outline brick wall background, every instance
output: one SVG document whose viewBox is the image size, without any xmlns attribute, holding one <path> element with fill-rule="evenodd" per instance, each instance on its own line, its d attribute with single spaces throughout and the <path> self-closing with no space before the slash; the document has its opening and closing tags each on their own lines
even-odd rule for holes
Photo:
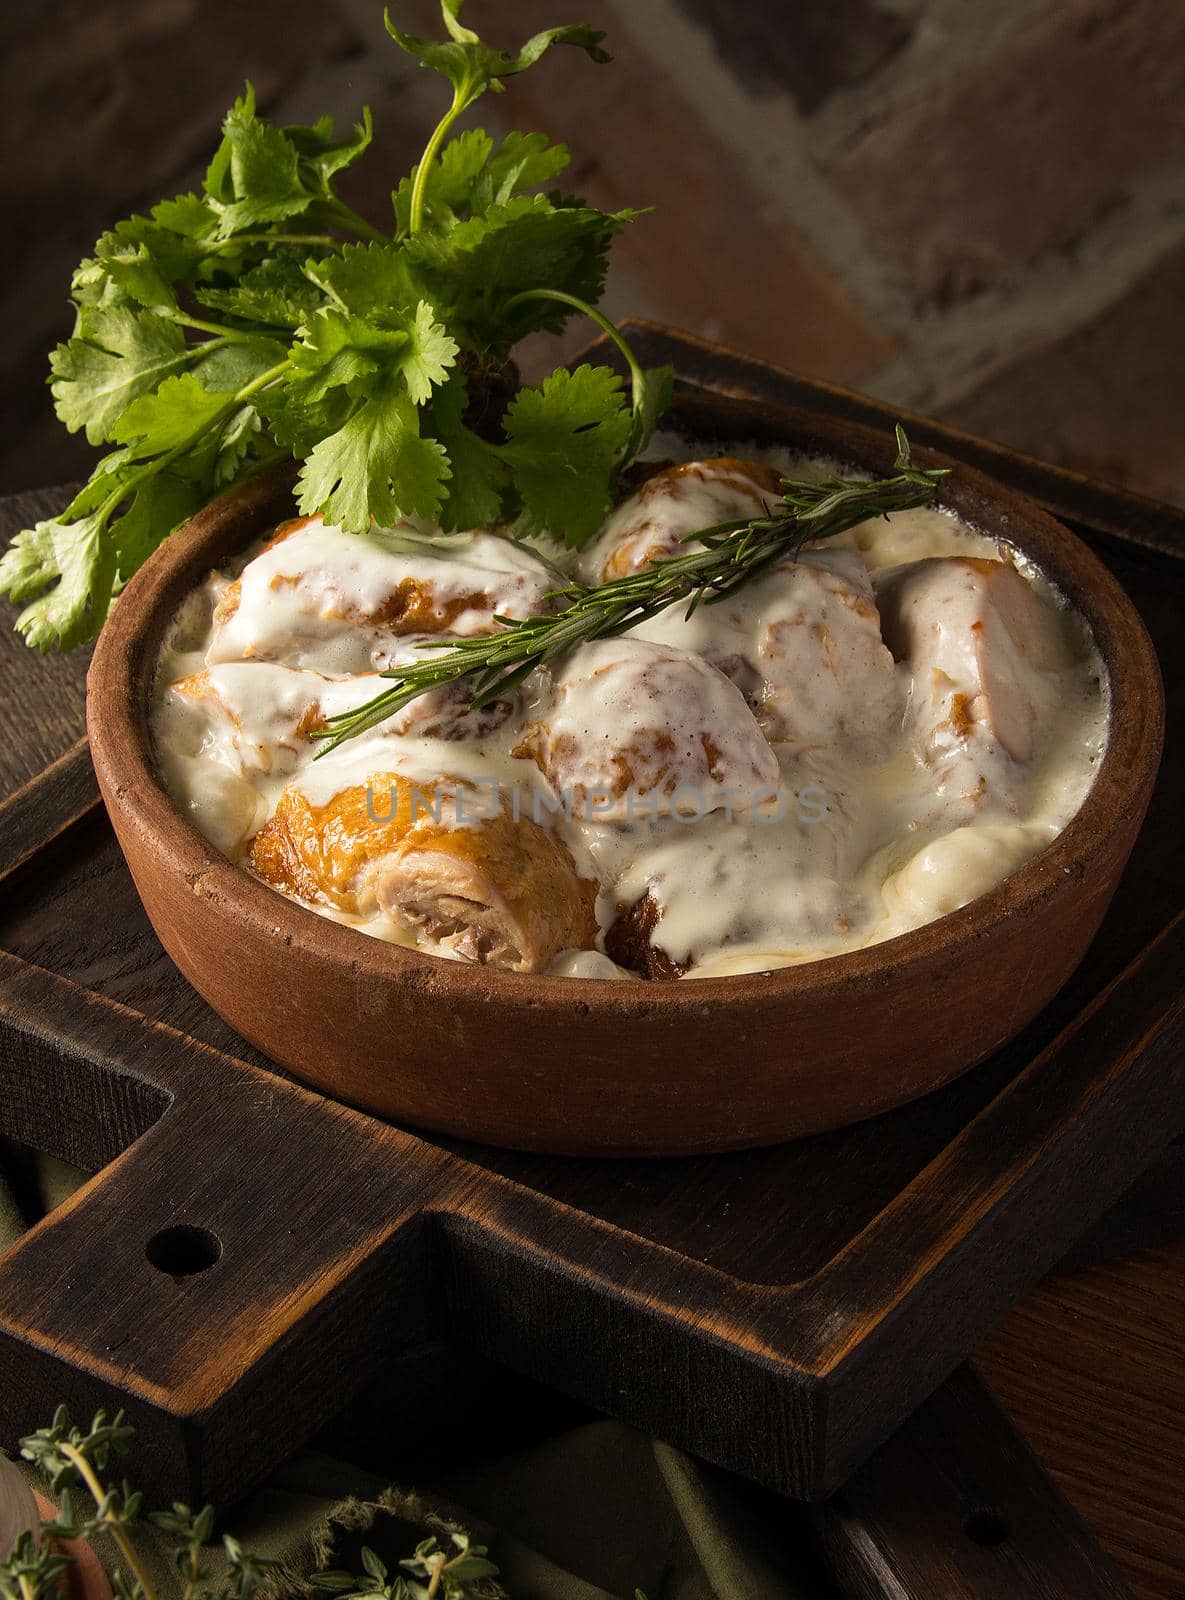
<svg viewBox="0 0 1185 1600">
<path fill-rule="evenodd" d="M 654 205 L 619 243 L 607 308 L 666 319 L 811 374 L 852 385 L 1151 494 L 1185 501 L 1185 316 L 1185 7 L 1167 0 L 495 0 L 470 0 L 474 23 L 497 42 L 515 42 L 537 27 L 584 17 L 607 29 L 616 64 L 598 70 L 576 51 L 562 51 L 477 112 L 491 126 L 543 127 L 573 147 L 572 184 L 603 205 Z M 68 330 L 68 273 L 99 231 L 122 213 L 197 182 L 224 109 L 249 75 L 267 112 L 300 121 L 329 110 L 345 124 L 369 101 L 379 134 L 349 199 L 385 221 L 392 175 L 412 163 L 440 106 L 440 88 L 385 39 L 377 0 L 11 0 L 0 15 L 0 211 L 5 223 L 5 270 L 0 280 L 0 492 L 82 472 L 90 453 L 55 424 L 43 383 L 46 348 Z M 433 0 L 396 0 L 405 26 L 435 32 Z"/>
</svg>

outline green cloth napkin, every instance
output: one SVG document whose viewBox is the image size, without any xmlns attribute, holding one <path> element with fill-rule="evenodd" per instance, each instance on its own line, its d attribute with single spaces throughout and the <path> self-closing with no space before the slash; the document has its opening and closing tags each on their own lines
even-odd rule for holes
<svg viewBox="0 0 1185 1600">
<path fill-rule="evenodd" d="M 298 1600 L 309 1572 L 337 1567 L 361 1572 L 360 1547 L 370 1544 L 393 1571 L 425 1535 L 459 1525 L 489 1549 L 512 1600 L 632 1600 L 637 1588 L 651 1600 L 825 1600 L 834 1592 L 813 1562 L 800 1510 L 619 1423 L 604 1420 L 569 1430 L 531 1448 L 478 1467 L 443 1474 L 413 1490 L 326 1454 L 304 1449 L 282 1465 L 223 1524 L 248 1550 L 281 1562 L 264 1600 Z M 0 1143 L 0 1249 L 75 1189 L 84 1176 L 60 1162 Z M 180 1587 L 163 1541 L 145 1532 L 140 1547 L 159 1595 L 177 1595 Z M 220 1548 L 211 1551 L 211 1575 L 216 1585 L 221 1569 Z M 391 1461 L 391 1480 L 400 1480 L 400 1463 Z"/>
</svg>

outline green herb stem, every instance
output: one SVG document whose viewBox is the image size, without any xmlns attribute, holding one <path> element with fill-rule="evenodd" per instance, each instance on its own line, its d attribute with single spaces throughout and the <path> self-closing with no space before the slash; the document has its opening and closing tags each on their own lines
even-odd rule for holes
<svg viewBox="0 0 1185 1600">
<path fill-rule="evenodd" d="M 186 454 L 204 437 L 216 428 L 221 428 L 229 417 L 254 394 L 278 380 L 291 367 L 291 362 L 286 359 L 241 388 L 212 416 L 195 429 L 175 446 L 144 464 L 140 469 L 118 484 L 101 504 L 97 513 L 100 526 L 104 526 L 123 502 L 132 496 L 139 487 L 170 465 L 173 461 Z"/>
<path fill-rule="evenodd" d="M 308 233 L 296 234 L 277 232 L 244 232 L 233 234 L 224 239 L 198 241 L 201 248 L 212 253 L 242 245 L 262 244 L 274 247 L 280 245 L 302 245 L 332 248 L 339 247 L 342 241 L 329 233 Z"/>
<path fill-rule="evenodd" d="M 253 334 L 195 317 L 171 308 L 160 307 L 157 313 L 178 325 L 193 330 L 207 333 L 216 336 L 216 340 L 195 347 L 195 353 L 204 353 L 223 343 L 250 343 L 258 340 L 258 334 Z"/>
<path fill-rule="evenodd" d="M 468 74 L 454 87 L 452 103 L 431 134 L 415 171 L 409 208 L 408 234 L 416 234 L 422 225 L 428 179 L 431 166 L 451 128 L 470 101 L 474 85 Z"/>
<path fill-rule="evenodd" d="M 109 1496 L 83 1453 L 64 1440 L 60 1446 L 61 1453 L 75 1468 L 95 1502 L 96 1508 L 139 1585 L 145 1600 L 157 1600 L 152 1583 L 138 1556 L 133 1543 L 120 1523 L 102 1508 Z"/>
<path fill-rule="evenodd" d="M 328 207 L 330 217 L 340 225 L 348 228 L 360 236 L 374 242 L 389 244 L 391 240 L 390 236 L 384 233 L 346 203 L 335 198 Z"/>
<path fill-rule="evenodd" d="M 564 291 L 543 288 L 524 290 L 507 300 L 506 310 L 510 311 L 520 304 L 535 300 L 546 300 L 566 305 L 587 317 L 606 334 L 625 360 L 630 376 L 632 409 L 637 416 L 645 406 L 647 377 L 627 341 L 613 322 L 597 308 L 573 295 Z"/>
</svg>

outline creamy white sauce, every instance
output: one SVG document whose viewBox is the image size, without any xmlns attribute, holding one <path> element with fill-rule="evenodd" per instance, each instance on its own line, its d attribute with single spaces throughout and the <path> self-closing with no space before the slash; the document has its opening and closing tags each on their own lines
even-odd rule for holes
<svg viewBox="0 0 1185 1600">
<path fill-rule="evenodd" d="M 433 584 L 443 608 L 459 608 L 450 616 L 449 633 L 460 636 L 486 632 L 494 613 L 520 619 L 535 612 L 556 579 L 541 562 L 511 540 L 483 533 L 425 538 L 408 529 L 395 532 L 380 530 L 347 538 L 315 517 L 248 563 L 242 572 L 239 605 L 223 621 L 216 618 L 206 658 L 212 663 L 248 660 L 277 660 L 335 675 L 360 673 L 385 662 L 395 638 L 382 619 L 392 597 L 405 584 Z M 441 549 L 449 552 L 447 563 L 439 560 Z"/>
<path fill-rule="evenodd" d="M 245 564 L 236 607 L 226 616 L 227 577 L 216 575 L 181 608 L 161 655 L 152 719 L 158 759 L 170 794 L 212 844 L 238 860 L 290 784 L 317 806 L 382 771 L 427 784 L 445 774 L 508 795 L 563 839 L 580 874 L 597 882 L 598 949 L 560 952 L 548 970 L 576 977 L 629 976 L 601 948 L 618 911 L 650 895 L 662 910 L 649 939 L 687 977 L 769 970 L 873 944 L 955 910 L 1002 880 L 1058 835 L 1083 802 L 1106 743 L 1105 672 L 1083 625 L 1027 562 L 989 570 L 934 558 L 1010 559 L 1010 552 L 941 511 L 912 511 L 868 523 L 774 570 L 721 606 L 674 607 L 634 630 L 634 638 L 587 645 L 526 682 L 493 722 L 465 722 L 463 702 L 424 702 L 315 762 L 307 719 L 358 705 L 383 685 L 375 669 L 409 657 L 418 646 L 375 619 L 409 576 L 455 607 L 447 628 L 455 637 L 488 630 L 493 613 L 518 617 L 546 607 L 556 572 L 530 550 L 490 533 L 423 539 L 409 530 L 358 537 L 311 523 Z M 647 510 L 664 539 L 748 511 L 709 480 Z M 385 914 L 362 918 L 314 907 L 379 937 L 458 960 L 455 949 Z M 575 570 L 591 577 L 630 530 L 628 505 L 616 511 Z M 729 454 L 769 460 L 801 477 L 833 467 L 742 445 Z M 684 442 L 661 437 L 653 453 L 687 458 Z M 996 614 L 1001 606 L 1022 630 L 1019 644 Z"/>
</svg>

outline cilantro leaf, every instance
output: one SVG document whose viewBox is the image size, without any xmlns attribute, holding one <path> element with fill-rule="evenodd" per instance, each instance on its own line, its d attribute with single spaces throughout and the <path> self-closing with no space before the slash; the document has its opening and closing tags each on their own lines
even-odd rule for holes
<svg viewBox="0 0 1185 1600">
<path fill-rule="evenodd" d="M 518 196 L 458 224 L 445 234 L 426 230 L 409 238 L 403 249 L 422 280 L 431 282 L 436 303 L 480 345 L 504 350 L 531 330 L 559 331 L 573 311 L 551 302 L 533 302 L 510 308 L 507 302 L 525 290 L 544 288 L 562 291 L 583 301 L 596 302 L 602 291 L 609 238 L 633 213 L 607 214 L 585 207 L 557 207 L 545 196 Z"/>
<path fill-rule="evenodd" d="M 391 314 L 366 318 L 345 315 L 330 307 L 319 312 L 302 331 L 302 337 L 291 353 L 295 371 L 292 387 L 304 401 L 320 401 L 331 388 L 345 387 L 353 394 L 365 393 L 365 382 L 380 375 L 401 376 L 413 401 L 418 405 L 426 402 L 434 386 L 442 382 L 457 356 L 458 345 L 435 320 L 431 305 L 422 301 L 410 315 Z"/>
<path fill-rule="evenodd" d="M 670 366 L 643 370 L 643 391 L 639 402 L 635 401 L 633 425 L 627 453 L 631 458 L 645 448 L 653 434 L 659 419 L 672 401 L 674 389 L 674 373 Z"/>
<path fill-rule="evenodd" d="M 552 144 L 545 133 L 512 131 L 505 136 L 497 152 L 491 158 L 470 195 L 471 208 L 481 212 L 496 204 L 504 204 L 517 193 L 542 187 L 564 171 L 570 162 L 570 152 L 564 144 Z"/>
<path fill-rule="evenodd" d="M 75 309 L 75 337 L 81 336 L 84 318 L 89 312 L 115 309 L 138 310 L 139 303 L 114 280 L 103 263 L 94 258 L 84 258 L 72 274 L 71 283 L 71 296 Z"/>
<path fill-rule="evenodd" d="M 318 442 L 342 427 L 353 409 L 353 402 L 345 388 L 332 389 L 318 402 L 308 402 L 291 383 L 280 383 L 257 394 L 253 402 L 255 409 L 264 419 L 271 437 L 278 446 L 290 450 L 295 458 L 306 458 Z"/>
<path fill-rule="evenodd" d="M 510 467 L 523 509 L 523 522 L 529 532 L 547 531 L 577 549 L 597 530 L 611 506 L 615 473 L 630 435 L 631 418 L 623 392 L 621 378 L 609 368 L 582 365 L 571 372 L 559 368 L 536 388 L 523 388 L 508 408 L 504 423 L 507 441 L 500 452 Z"/>
<path fill-rule="evenodd" d="M 447 532 L 489 527 L 501 520 L 503 496 L 509 481 L 509 470 L 497 447 L 473 432 L 462 420 L 468 399 L 467 385 L 460 371 L 454 371 L 433 397 L 430 411 L 432 430 L 446 449 L 452 473 L 448 495 L 440 513 L 441 525 Z"/>
<path fill-rule="evenodd" d="M 258 378 L 281 362 L 287 354 L 287 348 L 275 339 L 260 335 L 249 339 L 240 339 L 224 344 L 213 341 L 195 347 L 198 359 L 191 370 L 205 389 L 234 392 Z"/>
<path fill-rule="evenodd" d="M 254 88 L 248 83 L 244 95 L 237 100 L 225 119 L 223 139 L 208 168 L 205 185 L 210 204 L 218 217 L 217 237 L 226 239 L 245 229 L 287 220 L 306 211 L 315 197 L 301 182 L 299 154 L 294 144 L 280 131 L 256 117 Z"/>
<path fill-rule="evenodd" d="M 15 626 L 31 647 L 44 653 L 52 648 L 69 649 L 97 635 L 110 607 L 116 579 L 116 555 L 110 542 L 104 538 L 105 520 L 99 511 L 76 520 L 48 519 L 21 533 L 0 562 L 0 592 L 19 600 L 37 595 L 18 616 Z"/>
<path fill-rule="evenodd" d="M 435 319 L 432 306 L 426 301 L 420 301 L 407 328 L 408 346 L 399 363 L 411 398 L 418 405 L 424 404 L 430 396 L 434 387 L 442 384 L 456 360 L 459 348 L 456 342 Z"/>
<path fill-rule="evenodd" d="M 106 275 L 119 291 L 140 305 L 148 308 L 177 306 L 176 292 L 151 250 L 142 230 L 134 226 L 140 219 L 132 218 L 101 237 L 95 248 L 95 268 Z M 181 277 L 187 274 L 178 270 L 171 276 Z"/>
<path fill-rule="evenodd" d="M 208 263 L 209 251 L 204 241 L 142 216 L 134 215 L 116 224 L 96 242 L 95 262 L 120 289 L 142 306 L 176 308 L 178 301 L 175 284 L 193 282 Z"/>
<path fill-rule="evenodd" d="M 388 387 L 361 401 L 342 427 L 316 444 L 306 458 L 298 481 L 298 504 L 303 514 L 322 513 L 326 519 L 351 532 L 367 532 L 373 520 L 387 527 L 412 514 L 432 520 L 440 509 L 449 466 L 443 447 L 435 439 L 420 437 L 418 412 L 405 391 Z"/>
<path fill-rule="evenodd" d="M 80 319 L 81 333 L 56 348 L 51 357 L 52 391 L 58 416 L 71 432 L 84 428 L 88 441 L 94 445 L 112 437 L 112 430 L 126 407 L 169 375 L 181 371 L 201 355 L 200 347 L 187 344 L 179 326 L 153 313 L 117 306 L 89 308 Z"/>
<path fill-rule="evenodd" d="M 130 505 L 112 526 L 111 533 L 117 571 L 115 590 L 120 589 L 158 546 L 174 531 L 198 511 L 208 498 L 206 485 L 178 473 L 166 470 L 156 474 L 138 488 Z"/>
<path fill-rule="evenodd" d="M 117 442 L 132 445 L 139 456 L 161 454 L 184 444 L 194 435 L 211 426 L 225 410 L 233 394 L 206 389 L 192 372 L 167 378 L 154 393 L 143 395 L 128 406 L 112 429 L 112 437 Z"/>
<path fill-rule="evenodd" d="M 58 574 L 59 569 L 54 550 L 54 522 L 44 521 L 18 533 L 0 560 L 0 593 L 18 604 L 39 595 Z M 68 519 L 68 513 L 63 513 L 63 523 Z"/>
<path fill-rule="evenodd" d="M 361 316 L 349 316 L 329 306 L 323 309 L 308 321 L 292 350 L 293 374 L 289 382 L 293 393 L 306 402 L 320 402 L 333 387 L 350 388 L 382 371 L 383 357 L 390 358 L 408 341 L 402 330 L 384 330 Z"/>
<path fill-rule="evenodd" d="M 510 132 L 495 152 L 493 141 L 484 129 L 472 129 L 447 142 L 429 168 L 425 182 L 424 225 L 445 231 L 470 215 L 480 215 L 495 205 L 502 205 L 519 192 L 539 188 L 567 167 L 571 157 L 565 145 L 552 144 L 545 134 Z M 401 183 L 392 196 L 397 233 L 405 235 L 409 228 L 412 190 L 419 169 L 418 165 Z"/>
<path fill-rule="evenodd" d="M 158 203 L 151 211 L 152 220 L 168 231 L 193 240 L 208 240 L 216 235 L 218 228 L 218 218 L 208 198 L 192 193 L 186 193 Z"/>
<path fill-rule="evenodd" d="M 174 231 L 146 217 L 134 215 L 119 222 L 96 241 L 93 256 L 83 261 L 72 276 L 72 293 L 79 306 L 128 305 L 175 310 L 179 304 L 175 284 L 194 280 L 206 265 L 207 253 L 202 242 Z"/>
<path fill-rule="evenodd" d="M 446 41 L 428 41 L 395 28 L 389 10 L 384 13 L 387 31 L 404 51 L 418 58 L 421 65 L 443 74 L 454 88 L 454 115 L 459 114 L 488 90 L 502 91 L 502 79 L 533 66 L 553 44 L 569 44 L 583 49 L 599 64 L 611 59 L 599 44 L 605 33 L 583 24 L 545 30 L 529 38 L 517 53 L 512 54 L 487 46 L 476 33 L 458 23 L 462 0 L 441 0 L 442 17 L 449 37 Z"/>
<path fill-rule="evenodd" d="M 291 254 L 269 256 L 243 274 L 236 283 L 228 287 L 201 287 L 194 292 L 196 300 L 208 309 L 241 321 L 286 329 L 295 329 L 326 302 L 324 293 L 305 270 L 303 263 Z"/>
<path fill-rule="evenodd" d="M 341 141 L 335 139 L 333 118 L 324 116 L 311 126 L 287 126 L 279 130 L 296 150 L 300 159 L 302 176 L 306 184 L 318 186 L 323 198 L 332 197 L 332 180 L 338 173 L 354 166 L 370 146 L 373 136 L 373 123 L 369 107 L 364 107 L 360 124 L 355 125 L 354 138 Z"/>
<path fill-rule="evenodd" d="M 241 231 L 290 220 L 307 212 L 315 202 L 333 202 L 333 178 L 358 161 L 372 142 L 372 119 L 367 107 L 352 139 L 336 141 L 332 119 L 325 117 L 312 125 L 277 128 L 257 116 L 253 85 L 249 83 L 224 120 L 223 139 L 208 168 L 204 184 L 209 205 L 217 217 L 217 237 L 228 240 Z"/>
<path fill-rule="evenodd" d="M 167 379 L 155 393 L 141 397 L 125 410 L 115 432 L 137 461 L 189 446 L 165 477 L 187 481 L 208 493 L 234 479 L 250 452 L 262 428 L 259 411 L 251 404 L 234 405 L 236 392 L 207 388 L 197 374 L 189 373 Z M 165 491 L 152 487 L 156 480 L 150 477 L 137 493 L 134 509 L 140 505 L 140 496 L 147 495 L 154 503 Z M 131 513 L 125 512 L 120 527 Z"/>
<path fill-rule="evenodd" d="M 364 316 L 372 313 L 411 309 L 426 296 L 406 251 L 400 244 L 372 244 L 346 245 L 339 253 L 322 261 L 308 263 L 309 276 L 322 286 L 339 307 Z"/>
<path fill-rule="evenodd" d="M 448 221 L 455 212 L 467 209 L 472 188 L 493 152 L 493 139 L 482 129 L 476 127 L 445 143 L 436 160 L 430 164 L 425 186 L 425 211 L 429 219 Z M 391 195 L 398 233 L 405 234 L 409 228 L 411 195 L 419 168 L 418 164 Z"/>
<path fill-rule="evenodd" d="M 493 140 L 485 130 L 478 128 L 466 131 L 446 144 L 428 174 L 428 204 L 456 211 L 467 206 L 472 187 L 493 152 Z"/>
<path fill-rule="evenodd" d="M 262 433 L 263 423 L 259 412 L 254 406 L 244 405 L 227 419 L 219 433 L 212 473 L 214 483 L 220 487 L 230 484 L 250 457 L 254 446 Z"/>
<path fill-rule="evenodd" d="M 106 499 L 127 463 L 120 451 L 114 470 L 99 470 L 83 492 L 60 517 L 43 521 L 19 534 L 0 561 L 0 592 L 17 602 L 30 601 L 14 624 L 30 646 L 41 651 L 71 648 L 97 636 L 117 592 L 160 543 L 208 499 L 208 487 L 167 471 L 156 473 L 134 489 L 127 511 L 111 526 L 109 513 L 93 502 Z M 81 515 L 75 509 L 84 496 L 93 504 Z"/>
</svg>

